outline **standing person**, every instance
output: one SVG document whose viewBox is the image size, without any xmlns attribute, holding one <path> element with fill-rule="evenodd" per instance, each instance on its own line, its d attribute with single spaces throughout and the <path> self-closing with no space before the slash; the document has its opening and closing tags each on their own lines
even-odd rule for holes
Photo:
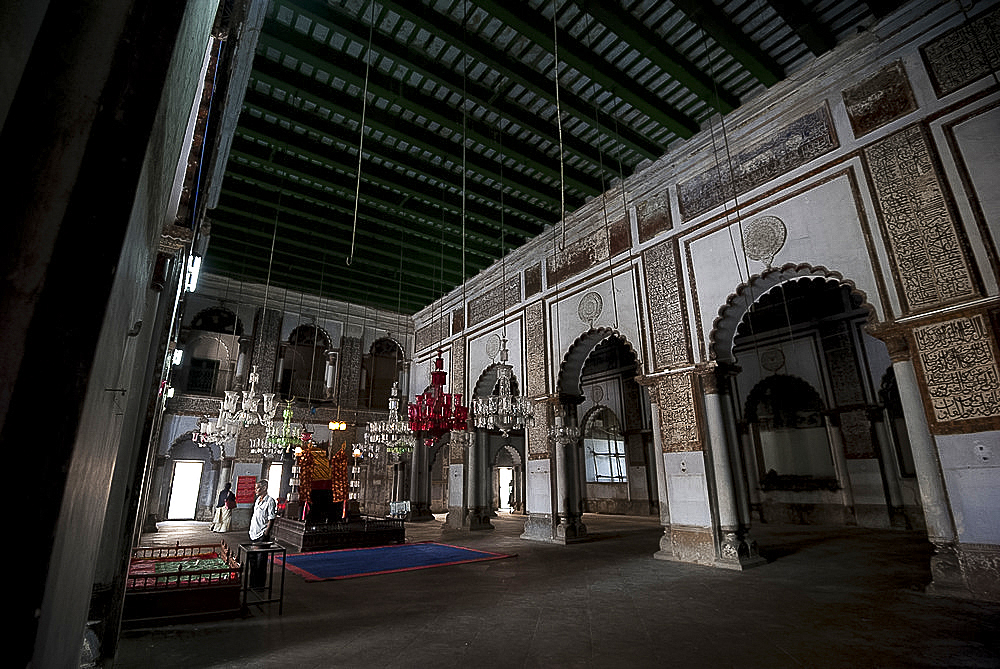
<svg viewBox="0 0 1000 669">
<path fill-rule="evenodd" d="M 256 495 L 249 531 L 249 535 L 252 542 L 271 542 L 273 525 L 276 514 L 276 501 L 268 495 L 268 483 L 267 479 L 260 479 L 256 486 Z"/>
<path fill-rule="evenodd" d="M 232 511 L 236 506 L 236 501 L 235 496 L 231 490 L 232 484 L 227 482 L 219 495 L 214 518 L 213 523 L 211 528 L 213 532 L 228 532 L 230 527 L 232 515 Z"/>
<path fill-rule="evenodd" d="M 276 501 L 267 494 L 269 482 L 265 479 L 260 479 L 256 487 L 256 496 L 249 529 L 249 536 L 252 543 L 265 543 L 271 541 L 273 524 L 276 516 Z M 253 588 L 265 587 L 267 575 L 267 553 L 252 550 L 249 555 L 249 585 Z"/>
</svg>

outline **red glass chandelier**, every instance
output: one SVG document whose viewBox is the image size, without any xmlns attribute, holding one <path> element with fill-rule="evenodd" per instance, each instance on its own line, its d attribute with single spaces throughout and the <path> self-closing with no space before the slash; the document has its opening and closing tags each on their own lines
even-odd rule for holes
<svg viewBox="0 0 1000 669">
<path fill-rule="evenodd" d="M 415 432 L 419 432 L 428 447 L 444 434 L 451 431 L 464 431 L 468 429 L 468 408 L 462 404 L 462 393 L 444 393 L 447 372 L 443 371 L 443 360 L 440 349 L 434 363 L 434 369 L 431 373 L 431 384 L 423 393 L 416 396 L 415 401 L 408 406 L 409 427 Z"/>
</svg>

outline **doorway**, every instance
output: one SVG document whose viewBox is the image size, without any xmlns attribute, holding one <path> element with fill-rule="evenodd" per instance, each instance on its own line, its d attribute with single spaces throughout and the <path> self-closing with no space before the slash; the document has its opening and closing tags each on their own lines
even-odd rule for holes
<svg viewBox="0 0 1000 669">
<path fill-rule="evenodd" d="M 176 461 L 174 465 L 167 519 L 172 520 L 190 520 L 195 519 L 202 472 L 204 463 L 199 461 Z"/>
<path fill-rule="evenodd" d="M 513 509 L 514 493 L 514 472 L 513 467 L 507 466 L 497 467 L 498 493 L 498 510 L 504 513 L 511 513 Z"/>
</svg>

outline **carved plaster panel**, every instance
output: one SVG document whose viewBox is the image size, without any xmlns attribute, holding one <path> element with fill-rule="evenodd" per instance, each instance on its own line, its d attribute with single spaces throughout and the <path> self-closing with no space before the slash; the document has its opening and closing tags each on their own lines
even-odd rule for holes
<svg viewBox="0 0 1000 669">
<path fill-rule="evenodd" d="M 917 109 L 915 98 L 902 61 L 895 61 L 859 83 L 843 91 L 842 95 L 855 137 L 859 137 L 873 131 L 898 118 Z"/>
<path fill-rule="evenodd" d="M 1000 417 L 1000 371 L 995 350 L 991 342 L 990 324 L 983 314 L 975 314 L 914 328 L 913 333 L 919 363 L 930 400 L 931 419 L 938 423 L 995 418 Z"/>
<path fill-rule="evenodd" d="M 921 51 L 936 92 L 939 97 L 946 95 L 1000 68 L 1000 7 L 989 12 L 944 34 L 923 47 Z"/>
<path fill-rule="evenodd" d="M 701 451 L 693 386 L 693 375 L 686 373 L 668 375 L 657 384 L 656 391 L 658 396 L 657 409 L 660 413 L 661 438 L 664 452 Z"/>
<path fill-rule="evenodd" d="M 661 194 L 641 202 L 636 206 L 639 242 L 643 243 L 654 237 L 659 233 L 670 229 L 672 224 L 671 219 L 669 198 L 667 193 Z"/>
<path fill-rule="evenodd" d="M 557 253 L 550 256 L 546 262 L 547 282 L 550 287 L 590 268 L 600 262 L 608 260 L 609 248 L 612 255 L 622 252 L 631 246 L 631 235 L 627 219 L 622 218 L 606 227 L 598 228 L 585 237 L 570 244 Z"/>
<path fill-rule="evenodd" d="M 742 151 L 733 157 L 731 175 L 729 167 L 722 168 L 718 165 L 678 185 L 677 189 L 682 219 L 687 220 L 706 212 L 736 195 L 742 194 L 835 149 L 839 144 L 828 107 L 824 105 L 776 130 L 769 138 Z"/>
<path fill-rule="evenodd" d="M 918 311 L 978 295 L 964 247 L 964 239 L 950 211 L 941 178 L 938 173 L 927 136 L 920 126 L 914 125 L 893 134 L 869 146 L 865 151 L 878 204 L 881 210 L 881 228 L 891 252 L 894 271 L 907 311 Z"/>
<path fill-rule="evenodd" d="M 546 375 L 547 365 L 545 351 L 546 346 L 545 337 L 545 329 L 543 319 L 543 304 L 540 300 L 525 307 L 524 320 L 526 329 L 525 334 L 525 354 L 526 358 L 525 379 L 525 396 L 536 397 L 547 393 L 547 384 Z"/>
<path fill-rule="evenodd" d="M 450 335 L 449 322 L 450 320 L 448 316 L 440 316 L 417 329 L 414 336 L 415 342 L 415 351 L 420 352 L 437 345 L 445 338 Z"/>
<path fill-rule="evenodd" d="M 520 274 L 506 277 L 506 286 L 501 282 L 497 282 L 492 288 L 470 300 L 468 308 L 469 312 L 468 318 L 470 327 L 482 322 L 505 311 L 513 305 L 521 303 L 521 291 Z"/>
<path fill-rule="evenodd" d="M 684 299 L 679 286 L 679 251 L 674 242 L 666 241 L 643 251 L 644 278 L 648 303 L 650 327 L 656 369 L 662 369 L 671 364 L 690 361 L 692 356 L 688 336 L 688 329 Z"/>
</svg>

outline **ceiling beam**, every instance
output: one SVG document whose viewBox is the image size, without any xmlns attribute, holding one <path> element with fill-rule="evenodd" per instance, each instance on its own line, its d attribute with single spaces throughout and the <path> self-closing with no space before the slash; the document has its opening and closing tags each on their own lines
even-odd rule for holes
<svg viewBox="0 0 1000 669">
<path fill-rule="evenodd" d="M 365 125 L 370 129 L 392 137 L 403 138 L 431 154 L 446 157 L 459 169 L 463 161 L 458 141 L 447 141 L 438 134 L 402 120 L 392 115 L 369 107 L 365 115 Z M 327 97 L 325 93 L 333 93 L 332 88 L 321 95 L 309 89 L 317 88 L 309 79 L 288 71 L 271 75 L 264 74 L 262 66 L 251 74 L 251 83 L 256 79 L 272 87 L 307 99 L 318 106 L 333 110 L 347 118 L 360 118 L 360 100 L 350 100 L 358 105 L 358 109 L 349 109 Z M 509 170 L 504 175 L 504 182 L 518 187 L 524 192 L 547 202 L 554 206 L 559 202 L 559 184 L 546 184 L 520 172 Z M 466 155 L 466 165 L 498 181 L 500 177 L 496 163 L 473 152 Z M 566 193 L 579 204 L 583 204 L 583 194 L 570 192 Z M 316 119 L 323 118 L 315 114 Z"/>
<path fill-rule="evenodd" d="M 821 23 L 813 11 L 799 0 L 767 0 L 775 11 L 798 36 L 815 56 L 819 56 L 833 49 L 837 45 L 834 37 Z"/>
<path fill-rule="evenodd" d="M 502 50 L 483 40 L 478 39 L 474 42 L 464 43 L 460 40 L 454 45 L 475 60 L 495 70 L 512 82 L 516 82 L 543 99 L 551 106 L 555 106 L 555 88 L 553 82 L 543 74 L 510 56 Z M 618 119 L 597 108 L 593 103 L 567 90 L 560 90 L 560 105 L 562 112 L 586 122 L 590 125 L 607 129 L 616 128 L 615 135 L 619 142 L 640 154 L 643 158 L 655 160 L 667 152 L 667 145 L 652 140 L 645 134 L 626 125 L 619 126 Z M 393 10 L 402 17 L 436 36 L 449 35 L 455 30 L 455 23 L 418 1 L 404 5 L 393 5 Z M 339 13 L 345 13 L 341 7 L 330 7 Z"/>
<path fill-rule="evenodd" d="M 583 4 L 583 10 L 651 61 L 663 71 L 708 105 L 721 113 L 727 113 L 739 106 L 740 102 L 736 96 L 719 88 L 713 78 L 700 70 L 698 66 L 668 44 L 664 39 L 616 2 L 606 2 L 589 0 Z"/>
<path fill-rule="evenodd" d="M 465 216 L 463 220 L 460 192 L 449 199 L 442 198 L 433 190 L 427 193 L 399 186 L 397 181 L 372 175 L 373 169 L 362 173 L 362 189 L 357 191 L 357 179 L 345 171 L 340 173 L 328 164 L 321 174 L 309 160 L 310 155 L 284 146 L 261 146 L 256 136 L 245 130 L 238 130 L 231 151 L 232 157 L 243 159 L 243 164 L 254 163 L 261 165 L 261 183 L 272 183 L 287 175 L 322 186 L 324 197 L 338 196 L 348 211 L 352 211 L 356 203 L 373 203 L 376 209 L 405 211 L 426 225 L 445 228 L 455 235 L 465 234 L 485 244 L 492 244 L 499 229 L 499 212 L 476 201 L 467 201 Z M 536 236 L 544 227 L 536 222 L 529 230 L 516 222 L 503 226 L 511 236 L 525 241 Z"/>
<path fill-rule="evenodd" d="M 498 89 L 492 89 L 449 68 L 442 68 L 441 64 L 406 46 L 380 31 L 371 33 L 372 49 L 402 65 L 410 72 L 401 82 L 395 78 L 374 71 L 372 75 L 381 79 L 382 89 L 391 88 L 390 84 L 406 86 L 408 93 L 401 93 L 408 100 L 413 96 L 423 95 L 417 87 L 409 83 L 416 75 L 422 88 L 425 81 L 432 81 L 457 93 L 461 91 L 467 100 L 495 115 L 555 144 L 559 141 L 558 127 L 553 123 L 508 100 Z M 334 58 L 344 59 L 343 54 L 309 36 L 272 21 L 264 29 L 278 39 L 310 54 L 318 50 L 322 51 L 321 58 L 328 63 Z M 599 148 L 567 132 L 563 137 L 564 147 L 571 153 L 588 162 L 592 168 L 599 171 L 603 165 L 613 165 L 617 159 Z M 364 44 L 368 37 L 361 35 L 368 30 L 363 24 L 346 14 L 340 14 L 336 25 L 323 24 L 345 37 Z M 606 170 L 604 177 L 608 180 L 617 176 Z M 490 128 L 495 133 L 503 133 L 497 128 Z M 315 21 L 322 21 L 316 16 Z"/>
<path fill-rule="evenodd" d="M 487 1 L 481 3 L 485 10 L 532 41 L 541 48 L 554 55 L 558 37 L 558 55 L 560 60 L 599 84 L 604 90 L 616 93 L 630 105 L 661 125 L 669 129 L 681 138 L 691 138 L 700 128 L 699 123 L 688 115 L 674 108 L 665 100 L 653 94 L 646 88 L 626 77 L 624 72 L 610 62 L 582 47 L 576 39 L 565 29 L 557 28 L 555 38 L 551 29 L 551 19 L 545 19 L 523 2 L 519 3 L 517 9 L 508 8 L 509 3 Z M 547 26 L 545 30 L 538 28 L 539 23 Z"/>
<path fill-rule="evenodd" d="M 256 112 L 244 114 L 240 128 L 246 128 L 249 135 L 255 134 L 262 139 L 272 138 L 274 146 L 292 146 L 307 154 L 312 154 L 333 169 L 340 169 L 356 174 L 357 168 L 356 153 L 352 153 L 358 139 L 351 143 L 345 132 L 340 132 L 335 135 L 325 132 L 328 127 L 343 128 L 331 123 L 324 123 L 323 129 L 307 124 L 273 110 L 269 96 L 248 93 L 245 103 L 246 109 Z M 447 199 L 447 194 L 409 173 L 420 173 L 430 181 L 453 184 L 454 172 L 425 162 L 418 165 L 410 153 L 379 143 L 373 150 L 371 143 L 366 143 L 365 153 L 378 156 L 382 161 L 401 166 L 406 171 L 394 170 L 371 160 L 362 166 L 362 176 L 375 175 L 398 184 L 401 176 L 418 192 L 431 199 Z M 505 210 L 517 220 L 509 225 L 527 239 L 537 235 L 546 223 L 552 222 L 558 216 L 551 210 L 508 193 L 504 198 Z M 509 184 L 497 181 L 495 185 L 488 185 L 474 179 L 467 179 L 466 190 L 471 197 L 489 200 L 498 217 L 500 208 L 499 188 L 501 184 L 506 188 Z M 343 145 L 345 152 L 337 152 L 337 148 L 312 137 L 313 134 Z M 499 220 L 491 221 L 499 228 Z M 338 161 L 333 158 L 338 155 L 342 156 Z M 265 116 L 274 117 L 272 121 Z"/>
<path fill-rule="evenodd" d="M 342 54 L 338 54 L 344 62 L 339 64 L 338 76 L 361 91 L 367 90 L 369 95 L 382 98 L 417 116 L 422 116 L 456 133 L 468 144 L 478 143 L 498 150 L 499 143 L 495 136 L 497 129 L 482 122 L 438 99 L 412 87 L 406 87 L 396 78 L 379 73 L 374 67 L 366 73 L 364 65 L 356 61 L 347 61 Z M 559 157 L 538 150 L 529 143 L 510 141 L 504 150 L 505 155 L 519 164 L 548 175 L 559 174 Z M 331 63 L 297 47 L 262 33 L 259 44 L 264 47 L 271 47 L 319 69 L 328 71 L 334 68 Z M 566 185 L 592 197 L 602 192 L 603 180 L 565 164 Z M 374 112 L 379 106 L 372 101 L 364 111 L 366 120 L 369 113 L 381 113 L 389 117 L 390 112 Z M 446 151 L 454 141 L 442 138 L 439 148 Z M 410 123 L 404 119 L 395 117 L 397 124 Z M 452 95 L 465 95 L 461 90 L 451 90 Z M 296 76 L 302 76 L 300 71 L 294 70 Z"/>
<path fill-rule="evenodd" d="M 674 5 L 683 12 L 697 25 L 706 32 L 752 75 L 762 84 L 768 88 L 786 76 L 783 68 L 760 48 L 744 33 L 713 3 L 702 0 L 672 0 Z"/>
</svg>

